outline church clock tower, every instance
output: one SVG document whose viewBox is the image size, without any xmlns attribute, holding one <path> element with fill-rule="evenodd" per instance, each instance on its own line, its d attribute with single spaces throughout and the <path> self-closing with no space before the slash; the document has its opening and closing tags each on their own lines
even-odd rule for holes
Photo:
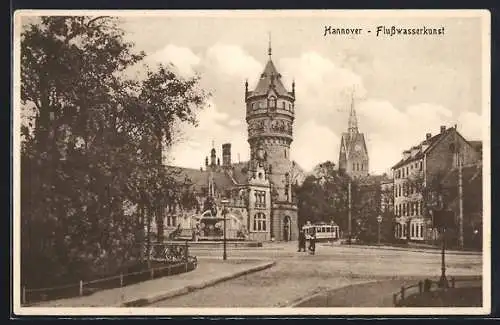
<svg viewBox="0 0 500 325">
<path fill-rule="evenodd" d="M 368 176 L 369 172 L 369 161 L 368 152 L 365 141 L 364 134 L 359 132 L 358 127 L 358 122 L 354 105 L 354 100 L 352 100 L 351 105 L 350 114 L 348 122 L 348 132 L 342 133 L 339 158 L 339 168 L 353 178 L 360 178 Z"/>
<path fill-rule="evenodd" d="M 268 59 L 265 68 L 254 90 L 248 90 L 248 82 L 245 83 L 246 120 L 248 128 L 248 142 L 250 146 L 250 161 L 249 172 L 253 173 L 256 169 L 264 168 L 266 175 L 269 179 L 271 196 L 271 212 L 270 219 L 271 237 L 277 240 L 287 241 L 296 239 L 298 234 L 297 215 L 297 207 L 292 198 L 291 188 L 292 178 L 292 163 L 290 159 L 290 150 L 293 139 L 293 128 L 295 104 L 295 83 L 292 83 L 292 90 L 288 91 L 282 83 L 281 75 L 277 70 L 272 60 L 272 52 L 271 45 L 269 42 Z"/>
</svg>

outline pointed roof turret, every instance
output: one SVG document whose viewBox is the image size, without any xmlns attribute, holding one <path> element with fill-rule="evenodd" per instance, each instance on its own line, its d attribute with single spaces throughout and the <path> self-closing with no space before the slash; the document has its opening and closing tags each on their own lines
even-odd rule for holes
<svg viewBox="0 0 500 325">
<path fill-rule="evenodd" d="M 263 73 L 262 73 L 255 89 L 251 94 L 253 96 L 266 95 L 271 88 L 279 95 L 286 96 L 290 96 L 290 93 L 286 89 L 281 80 L 281 75 L 278 71 L 272 60 L 272 52 L 271 41 L 269 37 L 268 54 L 269 58 L 264 69 Z"/>
</svg>

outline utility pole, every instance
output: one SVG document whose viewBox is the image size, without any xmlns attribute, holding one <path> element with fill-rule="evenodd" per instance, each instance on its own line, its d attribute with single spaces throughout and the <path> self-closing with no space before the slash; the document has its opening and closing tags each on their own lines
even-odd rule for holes
<svg viewBox="0 0 500 325">
<path fill-rule="evenodd" d="M 348 243 L 350 246 L 351 242 L 351 238 L 352 224 L 351 226 L 352 221 L 351 210 L 352 210 L 351 199 L 351 182 L 349 179 L 348 186 Z"/>
<path fill-rule="evenodd" d="M 459 246 L 462 250 L 464 246 L 463 225 L 463 186 L 462 163 L 460 155 L 456 158 L 458 158 L 458 183 L 459 189 L 458 187 L 459 193 Z"/>
<path fill-rule="evenodd" d="M 227 204 L 229 201 L 225 200 L 222 200 L 222 214 L 224 219 L 223 220 L 223 260 L 227 260 L 227 237 L 226 232 L 227 228 L 226 223 L 226 216 L 227 212 L 226 208 Z"/>
<path fill-rule="evenodd" d="M 463 180 L 462 169 L 463 161 L 459 146 L 457 134 L 456 125 L 455 126 L 455 144 L 456 158 L 458 170 L 458 185 L 459 207 L 459 249 L 463 249 L 464 245 L 463 228 Z"/>
</svg>

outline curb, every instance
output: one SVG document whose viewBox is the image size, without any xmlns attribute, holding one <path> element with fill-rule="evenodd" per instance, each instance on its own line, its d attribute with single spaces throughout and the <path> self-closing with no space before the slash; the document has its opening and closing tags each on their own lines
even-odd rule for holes
<svg viewBox="0 0 500 325">
<path fill-rule="evenodd" d="M 441 254 L 441 250 L 439 249 L 430 249 L 408 248 L 404 248 L 385 246 L 371 246 L 353 245 L 349 245 L 345 244 L 347 245 L 341 245 L 342 247 L 349 248 L 373 249 L 380 249 L 387 250 L 417 252 L 435 254 Z M 446 250 L 446 254 L 447 253 L 458 255 L 471 255 L 478 256 L 482 255 L 482 252 L 457 251 L 451 250 Z"/>
<path fill-rule="evenodd" d="M 277 263 L 275 261 L 271 261 L 253 267 L 248 269 L 237 272 L 221 277 L 210 280 L 208 280 L 198 284 L 189 285 L 185 287 L 171 290 L 161 293 L 145 298 L 134 299 L 123 303 L 121 303 L 116 307 L 141 307 L 149 305 L 156 302 L 179 296 L 198 290 L 232 279 L 248 274 L 263 270 L 272 267 Z"/>
<path fill-rule="evenodd" d="M 357 285 L 362 285 L 369 284 L 381 281 L 379 280 L 368 280 L 365 282 L 363 282 L 355 284 L 349 284 L 335 288 L 329 289 L 320 290 L 319 292 L 311 293 L 310 295 L 299 298 L 284 306 L 285 307 L 297 307 L 302 303 L 309 300 L 314 298 L 326 294 L 324 293 L 329 294 L 329 293 L 337 290 L 346 288 L 350 286 Z"/>
</svg>

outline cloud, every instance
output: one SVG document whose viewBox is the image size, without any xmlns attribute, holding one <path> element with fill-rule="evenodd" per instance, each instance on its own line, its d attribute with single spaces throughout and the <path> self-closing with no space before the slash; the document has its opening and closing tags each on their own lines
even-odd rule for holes
<svg viewBox="0 0 500 325">
<path fill-rule="evenodd" d="M 312 111 L 332 111 L 345 110 L 350 103 L 351 97 L 354 89 L 355 97 L 362 97 L 366 95 L 366 91 L 362 82 L 362 78 L 351 70 L 341 67 L 329 59 L 315 52 L 310 51 L 302 54 L 299 58 L 285 58 L 279 61 L 279 69 L 286 72 L 285 80 L 292 78 L 296 79 L 297 92 L 298 90 L 297 102 L 300 107 L 307 107 L 308 114 Z"/>
<path fill-rule="evenodd" d="M 389 101 L 372 99 L 361 102 L 357 108 L 361 130 L 365 133 L 370 159 L 370 169 L 374 172 L 380 173 L 385 171 L 401 159 L 402 151 L 423 141 L 426 133 L 437 134 L 440 130 L 440 126 L 452 127 L 455 120 L 452 111 L 440 105 L 429 103 L 422 103 L 409 106 L 401 110 L 397 109 Z M 471 112 L 464 112 L 458 117 L 459 123 L 459 131 L 467 138 L 480 138 L 481 132 L 480 124 L 481 119 L 478 114 Z"/>
<path fill-rule="evenodd" d="M 297 128 L 294 141 L 291 148 L 291 158 L 296 161 L 303 168 L 308 171 L 312 170 L 318 163 L 329 160 L 336 162 L 339 149 L 339 137 L 327 127 L 319 125 L 315 120 L 311 119 Z"/>
<path fill-rule="evenodd" d="M 207 49 L 206 56 L 204 59 L 204 65 L 220 76 L 231 77 L 241 80 L 248 78 L 250 83 L 250 81 L 255 82 L 258 78 L 263 68 L 262 64 L 246 52 L 239 46 L 218 43 Z"/>
<path fill-rule="evenodd" d="M 241 160 L 248 160 L 248 145 L 243 127 L 231 126 L 232 120 L 228 120 L 228 114 L 220 111 L 214 102 L 210 100 L 202 111 L 199 112 L 198 117 L 199 122 L 197 126 L 187 125 L 183 125 L 179 128 L 182 135 L 181 140 L 174 144 L 166 153 L 167 163 L 179 166 L 194 168 L 198 168 L 204 166 L 204 160 L 206 156 L 210 154 L 213 142 L 217 152 L 217 156 L 221 158 L 221 145 L 224 143 L 232 143 L 232 156 L 233 161 L 237 161 L 239 152 Z"/>
<path fill-rule="evenodd" d="M 420 103 L 398 108 L 387 99 L 367 98 L 367 93 L 361 76 L 345 67 L 345 57 L 326 57 L 316 52 L 309 51 L 299 56 L 279 60 L 277 67 L 282 74 L 285 86 L 291 89 L 291 80 L 296 79 L 297 100 L 294 138 L 291 155 L 304 169 L 310 170 L 319 163 L 328 160 L 338 163 L 340 139 L 338 135 L 347 130 L 347 120 L 353 88 L 355 92 L 355 103 L 360 131 L 364 133 L 369 153 L 371 174 L 387 172 L 401 157 L 402 151 L 423 140 L 428 132 L 436 134 L 442 125 L 451 126 L 457 121 L 459 129 L 466 138 L 481 138 L 481 117 L 474 112 L 464 112 L 456 118 L 450 109 L 435 103 Z M 203 82 L 214 90 L 214 95 L 206 108 L 198 114 L 199 127 L 183 126 L 180 130 L 183 140 L 173 146 L 169 152 L 170 162 L 176 165 L 197 168 L 204 165 L 204 158 L 208 155 L 214 140 L 218 158 L 221 154 L 221 145 L 228 142 L 232 144 L 233 161 L 248 159 L 249 153 L 246 130 L 244 102 L 241 85 L 242 80 L 249 78 L 250 88 L 254 86 L 264 66 L 239 46 L 217 43 L 198 56 L 189 50 L 169 45 L 156 53 L 157 57 L 170 60 L 185 73 L 191 73 L 195 68 L 203 71 Z"/>
<path fill-rule="evenodd" d="M 242 122 L 241 121 L 236 119 L 233 119 L 229 121 L 228 124 L 230 126 L 238 126 L 242 125 Z"/>
<path fill-rule="evenodd" d="M 482 139 L 482 133 L 485 127 L 484 122 L 482 116 L 474 112 L 466 111 L 468 112 L 462 112 L 458 117 L 458 121 L 457 126 L 458 130 L 466 139 L 471 140 L 477 140 Z"/>
<path fill-rule="evenodd" d="M 194 76 L 195 72 L 194 68 L 201 63 L 201 58 L 195 54 L 192 50 L 186 47 L 181 47 L 173 44 L 169 44 L 164 47 L 156 52 L 150 55 L 147 59 L 148 61 L 156 63 L 160 63 L 165 65 L 172 64 L 180 75 L 184 77 L 189 77 Z"/>
</svg>

